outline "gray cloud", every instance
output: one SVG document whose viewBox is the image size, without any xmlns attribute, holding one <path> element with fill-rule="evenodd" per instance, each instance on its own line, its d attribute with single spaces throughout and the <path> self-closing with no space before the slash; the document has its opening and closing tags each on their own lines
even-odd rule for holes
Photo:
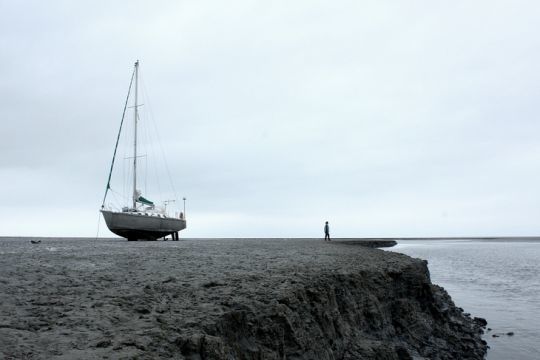
<svg viewBox="0 0 540 360">
<path fill-rule="evenodd" d="M 318 236 L 324 219 L 331 221 L 336 236 L 527 235 L 537 234 L 539 165 L 538 113 L 540 48 L 537 34 L 540 5 L 533 1 L 492 1 L 445 3 L 418 1 L 401 4 L 377 1 L 311 2 L 132 2 L 37 2 L 3 3 L 0 18 L 0 99 L 1 132 L 0 185 L 6 205 L 0 209 L 3 235 L 94 235 L 112 150 L 134 59 L 141 59 L 143 84 L 149 96 L 145 108 L 157 122 L 178 196 L 187 196 L 190 221 L 186 236 Z"/>
</svg>

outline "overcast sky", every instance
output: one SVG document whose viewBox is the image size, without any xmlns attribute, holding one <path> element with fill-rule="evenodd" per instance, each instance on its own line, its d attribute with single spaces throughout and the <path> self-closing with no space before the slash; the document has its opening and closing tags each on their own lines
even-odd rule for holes
<svg viewBox="0 0 540 360">
<path fill-rule="evenodd" d="M 140 58 L 141 72 L 178 196 L 187 196 L 188 227 L 181 235 L 191 237 L 320 237 L 325 220 L 329 220 L 334 237 L 393 236 L 540 235 L 540 5 L 539 1 L 17 1 L 0 1 L 0 192 L 0 236 L 95 236 L 111 156 L 134 61 Z M 112 236 L 101 220 L 100 236 Z"/>
</svg>

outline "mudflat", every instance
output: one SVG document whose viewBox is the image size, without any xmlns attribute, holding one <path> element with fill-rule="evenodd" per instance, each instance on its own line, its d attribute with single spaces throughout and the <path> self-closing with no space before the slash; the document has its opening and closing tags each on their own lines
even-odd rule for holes
<svg viewBox="0 0 540 360">
<path fill-rule="evenodd" d="M 430 283 L 426 263 L 403 255 L 352 244 L 311 239 L 240 239 L 188 240 L 160 242 L 129 242 L 117 239 L 42 239 L 41 244 L 31 244 L 28 239 L 0 239 L 0 358 L 59 359 L 138 358 L 215 359 L 283 359 L 380 358 L 384 355 L 388 359 L 434 354 L 443 359 L 463 352 L 469 358 L 482 358 L 486 350 L 480 339 L 481 325 L 456 308 L 444 290 Z"/>
</svg>

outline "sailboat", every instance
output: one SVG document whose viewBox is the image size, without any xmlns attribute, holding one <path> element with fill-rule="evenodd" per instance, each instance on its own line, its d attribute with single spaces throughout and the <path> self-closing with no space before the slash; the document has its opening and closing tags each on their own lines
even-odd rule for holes
<svg viewBox="0 0 540 360">
<path fill-rule="evenodd" d="M 156 240 L 171 235 L 173 240 L 178 240 L 178 232 L 186 228 L 185 210 L 177 215 L 171 216 L 167 213 L 166 206 L 162 207 L 158 207 L 151 201 L 145 198 L 141 195 L 141 191 L 137 188 L 137 163 L 138 159 L 137 144 L 137 133 L 138 111 L 138 93 L 139 61 L 137 61 L 134 66 L 127 97 L 113 155 L 103 202 L 100 210 L 110 231 L 131 241 L 136 240 Z M 133 170 L 132 189 L 132 197 L 130 206 L 123 206 L 119 211 L 105 205 L 108 192 L 111 190 L 111 177 L 113 170 L 117 151 L 128 102 L 134 80 L 135 80 L 134 93 L 134 101 L 133 105 L 134 111 Z"/>
</svg>

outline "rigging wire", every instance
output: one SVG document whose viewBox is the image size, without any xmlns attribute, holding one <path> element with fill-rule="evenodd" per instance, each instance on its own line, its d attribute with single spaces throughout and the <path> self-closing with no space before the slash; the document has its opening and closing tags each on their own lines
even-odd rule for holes
<svg viewBox="0 0 540 360">
<path fill-rule="evenodd" d="M 137 118 L 142 128 L 141 135 L 146 136 L 141 145 L 146 148 L 152 158 L 156 160 L 161 157 L 164 161 L 149 161 L 147 158 L 145 164 L 144 189 L 146 194 L 148 191 L 148 182 L 154 183 L 154 178 L 157 192 L 151 196 L 156 196 L 161 202 L 165 202 L 172 195 L 175 201 L 178 202 L 178 194 L 175 187 L 160 136 L 151 105 L 150 106 L 148 92 L 144 82 L 144 79 L 139 68 L 139 83 L 141 86 L 141 93 L 148 104 L 146 114 L 139 113 Z M 103 200 L 102 207 L 105 205 L 106 198 L 109 193 L 113 196 L 113 202 L 118 203 L 118 197 L 113 195 L 120 195 L 120 208 L 129 202 L 129 196 L 125 196 L 129 191 L 129 179 L 133 172 L 132 162 L 125 163 L 125 161 L 128 157 L 128 144 L 126 131 L 132 126 L 130 122 L 124 122 L 129 101 L 133 86 L 135 74 L 135 69 L 131 78 L 125 105 L 115 147 L 105 195 Z M 122 181 L 122 195 L 112 189 L 111 185 L 112 173 L 113 168 L 116 161 L 117 153 L 123 150 L 124 153 L 124 164 L 121 175 Z M 166 172 L 172 192 L 169 196 L 163 192 L 161 181 L 163 181 L 159 175 L 162 170 Z M 141 117 L 147 120 L 150 118 L 153 126 L 149 126 L 148 121 L 141 121 Z M 155 139 L 159 144 L 159 150 L 154 146 Z M 161 152 L 160 156 L 157 155 Z"/>
<path fill-rule="evenodd" d="M 135 74 L 135 68 L 132 73 L 124 106 L 121 120 L 117 137 L 114 150 L 109 173 L 106 187 L 101 207 L 103 210 L 107 196 L 109 190 L 111 190 L 110 183 L 115 161 L 118 145 L 120 139 L 122 127 L 124 122 L 125 116 L 126 111 L 128 103 Z M 93 247 L 95 247 L 95 243 L 99 235 L 100 230 L 101 214 L 98 213 L 98 220 L 96 236 L 93 243 Z"/>
<path fill-rule="evenodd" d="M 111 193 L 113 196 L 115 205 L 116 204 L 121 204 L 119 207 L 120 210 L 122 208 L 122 204 L 126 204 L 128 202 L 129 198 L 122 194 L 112 189 L 111 188 Z M 119 200 L 118 198 L 120 198 L 120 202 Z"/>
<path fill-rule="evenodd" d="M 122 193 L 125 194 L 126 192 L 127 183 L 125 159 L 124 160 L 122 164 Z M 125 151 L 124 153 L 124 159 L 125 157 Z M 123 202 L 122 205 L 124 205 Z"/>
<path fill-rule="evenodd" d="M 130 195 L 133 196 L 131 193 L 130 183 L 133 178 L 133 162 L 129 161 L 129 157 L 132 153 L 132 143 L 130 143 L 129 134 L 133 133 L 133 124 L 130 122 L 128 122 L 128 128 L 126 132 L 125 130 L 123 135 L 124 141 L 124 159 L 123 166 L 125 174 L 123 179 L 124 183 L 123 197 L 125 198 L 125 206 L 130 206 Z"/>
<path fill-rule="evenodd" d="M 168 178 L 176 201 L 178 201 L 178 194 L 174 185 L 171 174 L 165 154 L 161 140 L 161 139 L 153 113 L 152 107 L 149 100 L 149 96 L 143 79 L 141 78 L 142 89 L 144 93 L 146 98 L 146 102 L 148 103 L 148 109 L 150 117 L 152 121 L 160 149 L 163 157 Z"/>
<path fill-rule="evenodd" d="M 149 177 L 150 172 L 154 175 L 155 182 L 157 187 L 157 191 L 156 195 L 161 203 L 163 200 L 163 196 L 164 194 L 162 190 L 159 174 L 158 162 L 153 160 L 157 160 L 157 157 L 155 153 L 155 149 L 153 145 L 155 141 L 152 136 L 152 133 L 146 123 L 145 121 L 145 126 L 143 127 L 145 131 L 144 133 L 147 138 L 146 145 L 146 149 L 150 154 L 150 161 L 146 160 L 147 170 L 145 181 Z M 153 170 L 148 172 L 148 163 L 150 163 L 151 170 Z"/>
<path fill-rule="evenodd" d="M 150 148 L 151 146 L 151 140 L 148 135 L 148 131 L 147 126 L 145 121 L 141 121 L 140 114 L 139 112 L 138 116 L 138 120 L 140 125 L 141 123 L 143 131 L 142 133 L 145 141 L 142 142 L 142 146 L 140 147 L 144 147 L 145 155 L 140 156 L 145 158 L 145 162 L 144 183 L 144 194 L 148 195 L 148 173 L 149 175 L 148 167 L 148 163 L 149 163 L 147 154 L 149 146 Z M 158 191 L 160 191 L 159 184 L 158 185 Z"/>
<path fill-rule="evenodd" d="M 148 181 L 148 159 L 149 158 L 145 157 L 145 172 L 144 189 L 144 193 L 147 194 L 148 194 L 148 185 L 147 187 Z"/>
<path fill-rule="evenodd" d="M 105 203 L 107 194 L 109 189 L 110 189 L 110 182 L 113 169 L 117 150 L 121 132 L 122 127 L 124 120 L 128 102 L 131 91 L 133 81 L 135 74 L 135 70 L 134 68 L 132 75 L 129 86 L 123 111 L 120 125 L 115 146 L 109 174 L 106 188 L 102 204 L 102 208 L 103 208 Z"/>
</svg>

